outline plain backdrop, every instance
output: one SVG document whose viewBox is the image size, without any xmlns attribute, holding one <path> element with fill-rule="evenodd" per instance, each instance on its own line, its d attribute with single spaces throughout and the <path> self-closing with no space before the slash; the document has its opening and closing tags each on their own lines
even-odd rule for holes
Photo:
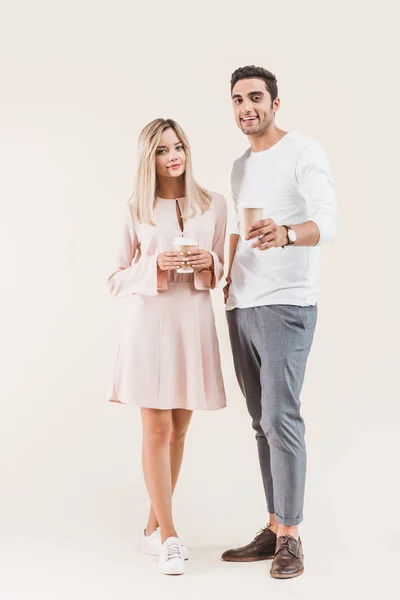
<svg viewBox="0 0 400 600">
<path fill-rule="evenodd" d="M 335 598 L 341 593 L 368 595 L 392 591 L 399 558 L 398 488 L 399 428 L 399 320 L 398 297 L 399 225 L 398 162 L 399 126 L 395 2 L 338 1 L 168 2 L 14 0 L 3 5 L 0 29 L 0 185 L 1 335 L 0 504 L 0 592 L 7 599 L 61 599 L 183 597 L 239 598 L 256 593 L 275 593 L 280 597 Z M 218 560 L 221 550 L 250 541 L 267 519 L 253 431 L 233 371 L 221 289 L 212 292 L 229 406 L 220 412 L 196 413 L 189 431 L 183 469 L 174 501 L 177 529 L 193 553 L 185 578 L 169 579 L 158 574 L 157 562 L 136 552 L 149 505 L 141 473 L 141 426 L 138 408 L 106 403 L 106 388 L 127 303 L 109 296 L 105 282 L 115 266 L 122 210 L 133 189 L 137 137 L 143 126 L 156 117 L 175 118 L 191 140 L 196 178 L 207 188 L 223 193 L 231 204 L 229 181 L 232 162 L 249 146 L 232 116 L 229 81 L 232 70 L 249 63 L 264 66 L 277 74 L 281 101 L 277 126 L 313 137 L 323 145 L 334 173 L 341 223 L 340 240 L 322 249 L 318 324 L 302 395 L 308 450 L 308 473 L 304 524 L 300 527 L 306 554 L 306 575 L 290 582 L 276 582 L 268 576 L 269 561 L 252 565 L 227 565 Z"/>
</svg>

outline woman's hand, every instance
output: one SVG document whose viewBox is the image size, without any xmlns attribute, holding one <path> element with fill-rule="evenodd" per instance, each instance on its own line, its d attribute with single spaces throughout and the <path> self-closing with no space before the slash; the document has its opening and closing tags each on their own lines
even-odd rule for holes
<svg viewBox="0 0 400 600">
<path fill-rule="evenodd" d="M 167 251 L 169 252 L 164 252 L 158 255 L 157 260 L 157 264 L 159 269 L 163 271 L 171 270 L 175 270 L 184 264 L 186 264 L 186 260 L 177 252 L 171 251 Z"/>
<path fill-rule="evenodd" d="M 226 277 L 226 282 L 227 282 L 223 289 L 224 297 L 224 304 L 226 304 L 229 296 L 229 290 L 231 283 L 231 277 L 229 276 Z"/>
<path fill-rule="evenodd" d="M 193 250 L 186 260 L 188 260 L 186 264 L 191 266 L 195 271 L 199 271 L 207 269 L 211 269 L 213 266 L 213 258 L 209 251 L 198 249 L 197 250 Z"/>
</svg>

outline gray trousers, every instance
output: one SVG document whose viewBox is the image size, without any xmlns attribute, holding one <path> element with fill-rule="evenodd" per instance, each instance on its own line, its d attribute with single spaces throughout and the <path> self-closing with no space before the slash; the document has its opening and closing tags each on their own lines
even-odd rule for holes
<svg viewBox="0 0 400 600">
<path fill-rule="evenodd" d="M 300 412 L 300 394 L 304 379 L 306 364 L 313 338 L 317 317 L 317 306 L 304 307 L 287 305 L 266 305 L 259 307 L 227 310 L 227 318 L 236 374 L 240 388 L 244 394 L 256 436 L 261 471 L 269 513 L 275 513 L 277 521 L 284 525 L 297 525 L 302 521 L 306 470 L 306 452 L 304 436 L 305 428 Z"/>
</svg>

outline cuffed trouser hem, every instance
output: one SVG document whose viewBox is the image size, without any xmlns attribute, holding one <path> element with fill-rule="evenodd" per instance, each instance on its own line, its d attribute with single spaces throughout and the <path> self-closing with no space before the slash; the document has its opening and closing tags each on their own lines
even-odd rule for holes
<svg viewBox="0 0 400 600">
<path fill-rule="evenodd" d="M 287 526 L 293 526 L 297 525 L 301 523 L 303 519 L 303 516 L 296 518 L 284 518 L 275 513 L 276 520 L 281 524 Z"/>
</svg>

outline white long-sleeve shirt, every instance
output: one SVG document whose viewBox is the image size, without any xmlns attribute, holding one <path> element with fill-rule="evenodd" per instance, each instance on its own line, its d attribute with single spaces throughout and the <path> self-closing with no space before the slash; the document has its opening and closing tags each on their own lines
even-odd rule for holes
<svg viewBox="0 0 400 600">
<path fill-rule="evenodd" d="M 311 220 L 317 224 L 320 232 L 318 245 L 310 247 L 290 246 L 283 248 L 271 248 L 263 252 L 251 248 L 243 238 L 239 239 L 231 273 L 232 283 L 230 287 L 226 310 L 276 304 L 286 304 L 303 306 L 314 305 L 317 300 L 320 244 L 336 239 L 338 228 L 338 215 L 331 172 L 322 148 L 318 143 L 300 134 L 289 132 L 267 151 L 253 152 L 249 149 L 234 163 L 231 180 L 234 205 L 234 223 L 231 232 L 240 234 L 237 207 L 241 205 L 262 205 L 264 209 L 263 219 L 271 218 L 279 225 L 295 225 Z"/>
</svg>

